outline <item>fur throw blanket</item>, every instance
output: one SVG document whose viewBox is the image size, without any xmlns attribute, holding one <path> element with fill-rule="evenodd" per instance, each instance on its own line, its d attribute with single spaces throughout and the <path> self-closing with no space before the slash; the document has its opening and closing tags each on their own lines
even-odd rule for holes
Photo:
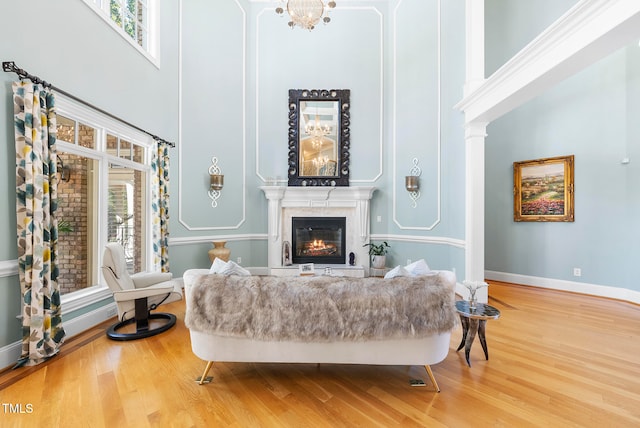
<svg viewBox="0 0 640 428">
<path fill-rule="evenodd" d="M 377 278 L 295 277 L 253 276 L 247 277 L 216 275 L 202 275 L 194 278 L 193 284 L 187 284 L 187 307 L 185 321 L 187 328 L 206 333 L 271 341 L 298 341 L 309 342 L 362 341 L 376 339 L 418 338 L 451 330 L 456 324 L 456 314 L 452 286 L 441 279 L 439 275 L 416 277 L 401 277 L 385 280 Z"/>
</svg>

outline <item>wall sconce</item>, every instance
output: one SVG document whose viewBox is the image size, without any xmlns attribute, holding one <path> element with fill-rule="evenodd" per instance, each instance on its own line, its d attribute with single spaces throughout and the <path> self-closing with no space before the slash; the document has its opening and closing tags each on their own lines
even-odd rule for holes
<svg viewBox="0 0 640 428">
<path fill-rule="evenodd" d="M 69 182 L 71 178 L 71 169 L 69 166 L 65 166 L 61 157 L 57 157 L 57 171 L 60 175 L 60 180 L 65 182 Z"/>
<path fill-rule="evenodd" d="M 212 164 L 209 168 L 208 172 L 210 176 L 210 186 L 208 192 L 208 194 L 212 201 L 211 206 L 216 209 L 217 206 L 217 201 L 220 196 L 220 191 L 223 187 L 224 183 L 224 175 L 222 175 L 220 169 L 217 164 L 218 160 L 215 156 L 211 158 Z"/>
<path fill-rule="evenodd" d="M 419 182 L 419 178 L 421 174 L 421 170 L 418 166 L 419 162 L 417 158 L 413 158 L 413 166 L 410 171 L 410 175 L 405 176 L 405 189 L 409 192 L 409 196 L 412 201 L 412 207 L 415 208 L 417 207 L 417 201 L 420 197 Z"/>
</svg>

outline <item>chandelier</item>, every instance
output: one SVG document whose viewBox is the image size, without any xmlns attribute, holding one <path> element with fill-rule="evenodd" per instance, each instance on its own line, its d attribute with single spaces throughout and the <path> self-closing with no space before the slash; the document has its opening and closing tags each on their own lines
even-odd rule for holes
<svg viewBox="0 0 640 428">
<path fill-rule="evenodd" d="M 313 124 L 309 123 L 305 127 L 305 133 L 312 138 L 314 148 L 318 148 L 321 146 L 323 137 L 328 136 L 331 132 L 331 127 L 325 123 L 324 127 L 320 122 L 318 114 L 316 114 L 315 119 Z"/>
<path fill-rule="evenodd" d="M 326 24 L 332 20 L 328 15 L 330 9 L 335 8 L 336 2 L 331 0 L 325 5 L 324 0 L 279 0 L 286 3 L 286 10 L 291 19 L 288 24 L 292 29 L 296 26 L 310 30 L 314 29 L 316 24 L 321 20 Z M 284 8 L 280 6 L 276 8 L 276 13 L 282 15 L 284 12 Z"/>
</svg>

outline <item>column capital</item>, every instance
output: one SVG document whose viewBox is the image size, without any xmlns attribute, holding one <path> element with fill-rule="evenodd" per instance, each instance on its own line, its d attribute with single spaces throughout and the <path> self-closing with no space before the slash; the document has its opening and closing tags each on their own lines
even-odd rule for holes
<svg viewBox="0 0 640 428">
<path fill-rule="evenodd" d="M 483 139 L 487 136 L 486 129 L 488 122 L 469 122 L 464 125 L 465 133 L 465 140 L 477 138 L 481 138 Z"/>
</svg>

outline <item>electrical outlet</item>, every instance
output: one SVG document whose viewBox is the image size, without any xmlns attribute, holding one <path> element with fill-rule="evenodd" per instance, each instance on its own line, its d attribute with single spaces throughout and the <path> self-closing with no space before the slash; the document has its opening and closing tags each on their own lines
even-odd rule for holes
<svg viewBox="0 0 640 428">
<path fill-rule="evenodd" d="M 407 263 L 406 264 L 408 265 L 412 263 L 412 260 L 411 259 L 407 259 Z"/>
<path fill-rule="evenodd" d="M 578 277 L 582 276 L 581 275 L 581 268 L 579 268 L 575 267 L 574 269 L 573 267 L 573 276 Z"/>
<path fill-rule="evenodd" d="M 237 257 L 237 264 L 241 264 L 242 263 L 242 259 L 241 257 Z"/>
<path fill-rule="evenodd" d="M 107 312 L 107 316 L 109 317 L 113 317 L 117 315 L 117 308 L 115 307 L 110 307 L 112 308 L 108 308 Z"/>
<path fill-rule="evenodd" d="M 382 220 L 382 218 L 379 214 L 376 219 L 379 224 Z"/>
</svg>

